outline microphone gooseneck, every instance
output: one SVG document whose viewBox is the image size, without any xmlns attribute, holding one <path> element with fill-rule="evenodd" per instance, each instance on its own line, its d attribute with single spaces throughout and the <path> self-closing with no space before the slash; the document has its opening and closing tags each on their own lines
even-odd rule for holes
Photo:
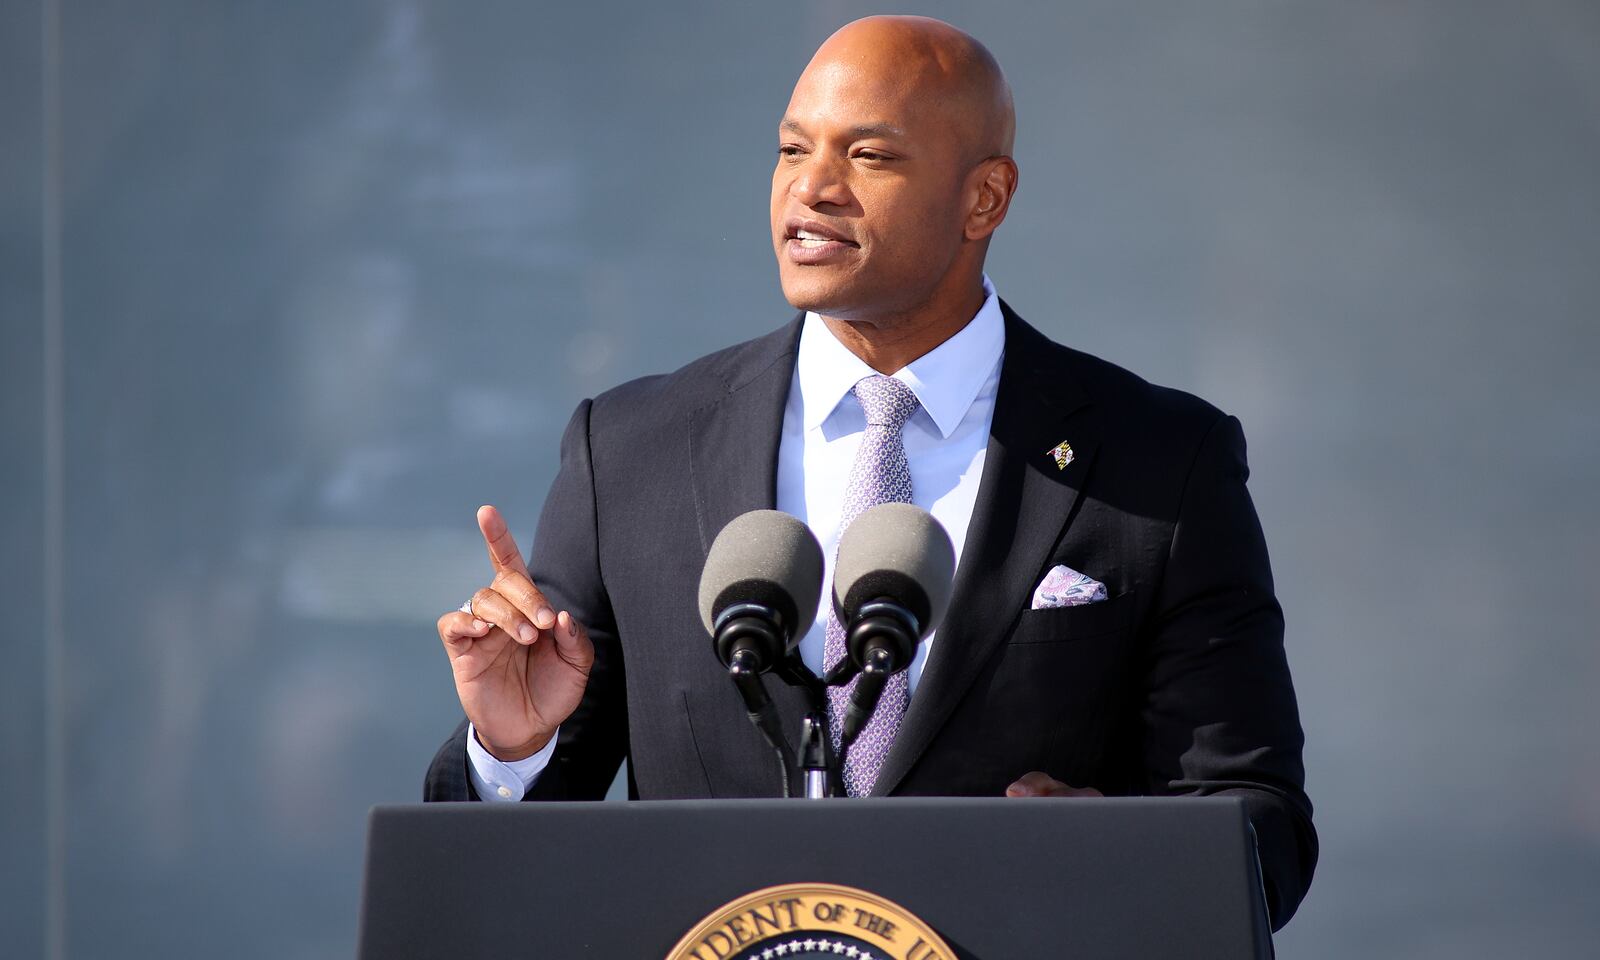
<svg viewBox="0 0 1600 960">
<path fill-rule="evenodd" d="M 864 604 L 859 619 L 850 626 L 847 636 L 847 659 L 854 667 L 853 672 L 859 675 L 841 722 L 841 745 L 846 748 L 855 741 L 874 711 L 889 677 L 909 667 L 914 657 L 919 632 L 910 613 L 888 598 Z"/>
</svg>

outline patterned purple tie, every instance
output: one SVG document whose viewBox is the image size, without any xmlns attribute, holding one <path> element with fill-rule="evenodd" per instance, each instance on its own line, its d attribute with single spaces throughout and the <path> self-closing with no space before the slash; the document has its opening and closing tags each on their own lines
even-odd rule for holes
<svg viewBox="0 0 1600 960">
<path fill-rule="evenodd" d="M 911 475 L 901 436 L 903 426 L 920 405 L 914 393 L 898 379 L 876 374 L 858 381 L 853 389 L 865 412 L 867 425 L 848 480 L 839 528 L 842 533 L 864 510 L 883 503 L 912 501 Z M 865 796 L 870 794 L 884 760 L 894 740 L 909 699 L 907 674 L 903 671 L 888 679 L 875 711 L 850 748 L 843 771 L 844 783 L 849 796 Z M 824 666 L 827 670 L 846 656 L 845 631 L 830 603 L 825 632 Z M 836 753 L 840 747 L 840 730 L 854 681 L 846 687 L 829 687 L 831 736 Z"/>
</svg>

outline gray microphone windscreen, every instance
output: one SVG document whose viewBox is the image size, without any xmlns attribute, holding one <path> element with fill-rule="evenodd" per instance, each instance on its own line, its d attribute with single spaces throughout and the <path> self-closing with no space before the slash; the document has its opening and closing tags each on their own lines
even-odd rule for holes
<svg viewBox="0 0 1600 960">
<path fill-rule="evenodd" d="M 708 633 L 714 635 L 716 618 L 729 606 L 739 603 L 756 603 L 774 609 L 780 616 L 790 648 L 809 630 L 816 617 L 823 579 L 823 558 L 821 548 L 812 532 L 797 518 L 776 510 L 755 510 L 736 517 L 719 532 L 708 553 L 699 586 L 698 600 L 701 619 Z"/>
<path fill-rule="evenodd" d="M 835 566 L 833 600 L 841 622 L 848 625 L 862 604 L 881 598 L 896 600 L 917 618 L 924 638 L 936 628 L 948 606 L 955 566 L 954 549 L 943 526 L 928 512 L 908 503 L 885 503 L 866 510 L 842 533 Z"/>
</svg>

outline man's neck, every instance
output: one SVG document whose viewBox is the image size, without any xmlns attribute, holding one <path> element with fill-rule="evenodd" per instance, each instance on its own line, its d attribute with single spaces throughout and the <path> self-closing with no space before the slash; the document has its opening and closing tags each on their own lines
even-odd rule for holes
<svg viewBox="0 0 1600 960">
<path fill-rule="evenodd" d="M 986 296 L 981 280 L 964 288 L 962 296 L 939 296 L 912 310 L 880 317 L 843 319 L 825 316 L 821 318 L 835 338 L 870 367 L 882 374 L 893 374 L 936 348 L 965 327 L 983 306 Z"/>
</svg>

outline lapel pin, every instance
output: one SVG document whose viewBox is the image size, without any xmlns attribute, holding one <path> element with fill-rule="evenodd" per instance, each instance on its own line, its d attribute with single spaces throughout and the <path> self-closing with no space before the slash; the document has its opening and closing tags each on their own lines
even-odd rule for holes
<svg viewBox="0 0 1600 960">
<path fill-rule="evenodd" d="M 1076 458 L 1070 443 L 1064 441 L 1047 451 L 1047 455 L 1052 457 L 1059 470 L 1063 470 Z"/>
</svg>

